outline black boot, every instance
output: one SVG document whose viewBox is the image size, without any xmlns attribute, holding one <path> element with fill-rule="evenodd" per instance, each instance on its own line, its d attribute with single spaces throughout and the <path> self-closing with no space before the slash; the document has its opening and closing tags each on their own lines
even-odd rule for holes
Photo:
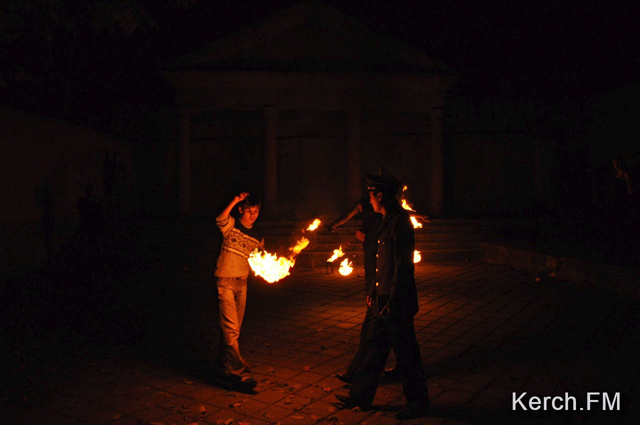
<svg viewBox="0 0 640 425">
<path fill-rule="evenodd" d="M 428 401 L 426 404 L 424 403 L 411 402 L 400 412 L 395 415 L 396 419 L 401 420 L 408 420 L 420 418 L 426 416 L 429 408 Z"/>
</svg>

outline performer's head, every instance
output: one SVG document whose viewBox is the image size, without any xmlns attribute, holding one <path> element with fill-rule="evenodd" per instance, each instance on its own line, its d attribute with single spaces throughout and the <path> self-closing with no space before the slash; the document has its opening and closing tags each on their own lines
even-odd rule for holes
<svg viewBox="0 0 640 425">
<path fill-rule="evenodd" d="M 616 155 L 618 156 L 613 157 L 612 162 L 613 166 L 616 171 L 624 171 L 622 172 L 628 171 L 628 168 L 626 162 L 622 156 L 620 155 Z"/>
<path fill-rule="evenodd" d="M 255 197 L 250 195 L 238 204 L 238 211 L 240 214 L 240 220 L 244 225 L 249 227 L 253 225 L 257 218 L 260 212 L 261 203 L 260 200 Z"/>
<path fill-rule="evenodd" d="M 367 174 L 368 190 L 370 202 L 375 212 L 385 214 L 391 212 L 396 212 L 402 210 L 402 209 L 397 199 L 396 194 L 401 185 L 398 181 L 391 177 L 387 176 L 379 176 Z"/>
</svg>

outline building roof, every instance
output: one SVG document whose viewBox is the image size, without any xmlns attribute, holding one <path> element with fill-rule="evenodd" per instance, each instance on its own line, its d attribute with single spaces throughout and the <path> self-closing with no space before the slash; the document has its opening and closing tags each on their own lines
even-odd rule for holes
<svg viewBox="0 0 640 425">
<path fill-rule="evenodd" d="M 214 42 L 166 65 L 165 71 L 252 71 L 287 72 L 402 73 L 436 74 L 453 75 L 453 71 L 446 66 L 405 44 L 371 30 L 360 22 L 329 5 L 316 0 L 306 0 L 282 11 L 257 24 Z"/>
</svg>

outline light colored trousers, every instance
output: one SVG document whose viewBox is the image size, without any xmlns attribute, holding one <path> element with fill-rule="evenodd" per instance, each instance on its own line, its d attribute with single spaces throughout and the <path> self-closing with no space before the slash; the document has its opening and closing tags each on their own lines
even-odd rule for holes
<svg viewBox="0 0 640 425">
<path fill-rule="evenodd" d="M 218 362 L 221 366 L 223 372 L 228 375 L 234 375 L 239 377 L 247 374 L 248 370 L 248 365 L 242 357 L 240 353 L 238 341 L 245 311 L 247 291 L 247 278 L 218 278 L 216 280 L 218 295 L 218 302 L 220 315 L 221 335 L 221 340 L 218 358 Z"/>
</svg>

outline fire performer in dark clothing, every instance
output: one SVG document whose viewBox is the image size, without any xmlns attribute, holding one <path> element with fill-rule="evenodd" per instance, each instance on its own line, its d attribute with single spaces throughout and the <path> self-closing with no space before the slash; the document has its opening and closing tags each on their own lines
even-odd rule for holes
<svg viewBox="0 0 640 425">
<path fill-rule="evenodd" d="M 363 242 L 365 279 L 365 293 L 368 294 L 375 279 L 376 257 L 376 242 L 377 230 L 381 220 L 382 216 L 374 211 L 367 196 L 357 201 L 349 212 L 337 219 L 328 226 L 328 231 L 332 234 L 336 227 L 340 226 L 359 214 L 362 222 L 362 228 L 356 232 L 357 239 Z M 366 337 L 372 317 L 372 309 L 368 307 L 361 329 L 360 338 L 360 342 L 358 350 L 351 361 L 345 373 L 340 373 L 335 376 L 346 383 L 350 383 L 353 375 L 364 358 Z"/>
<path fill-rule="evenodd" d="M 415 246 L 415 236 L 408 212 L 401 207 L 395 196 L 395 181 L 382 176 L 367 175 L 369 182 L 369 198 L 374 211 L 382 215 L 376 238 L 376 272 L 374 282 L 367 296 L 367 303 L 372 309 L 372 317 L 370 326 L 366 336 L 365 351 L 362 361 L 353 376 L 349 396 L 336 395 L 346 408 L 357 407 L 369 410 L 374 400 L 380 376 L 392 347 L 395 351 L 407 404 L 406 408 L 395 416 L 399 419 L 412 419 L 425 416 L 429 406 L 429 399 L 423 367 L 414 327 L 414 316 L 418 310 L 417 292 L 414 275 L 413 253 Z"/>
<path fill-rule="evenodd" d="M 374 212 L 368 195 L 356 202 L 350 210 L 331 223 L 327 228 L 329 233 L 333 233 L 336 227 L 340 226 L 359 215 L 363 226 L 356 233 L 356 238 L 363 243 L 365 278 L 365 293 L 368 294 L 374 282 L 376 273 L 377 233 L 382 218 L 381 214 Z M 372 310 L 368 306 L 361 329 L 359 348 L 344 373 L 337 373 L 336 377 L 346 383 L 350 383 L 353 375 L 363 359 L 365 349 L 366 337 L 372 317 Z M 380 167 L 379 174 L 393 183 L 392 189 L 395 197 L 402 185 L 384 167 Z M 400 377 L 399 369 L 390 368 L 382 371 L 383 383 L 398 381 Z M 430 217 L 412 210 L 411 215 L 423 221 L 428 222 Z"/>
</svg>

